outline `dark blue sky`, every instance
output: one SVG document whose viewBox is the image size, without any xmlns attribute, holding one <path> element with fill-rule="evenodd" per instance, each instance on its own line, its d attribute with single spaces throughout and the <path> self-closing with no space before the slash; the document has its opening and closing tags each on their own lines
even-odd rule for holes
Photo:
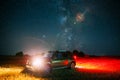
<svg viewBox="0 0 120 80">
<path fill-rule="evenodd" d="M 39 52 L 38 48 L 39 49 L 51 50 L 58 49 L 66 49 L 71 50 L 76 49 L 81 50 L 86 53 L 89 54 L 104 55 L 108 54 L 109 55 L 119 55 L 120 53 L 120 31 L 119 33 L 120 27 L 120 13 L 119 4 L 120 2 L 117 0 L 68 0 L 69 4 L 63 4 L 66 2 L 63 0 L 63 2 L 59 0 L 1 0 L 0 3 L 0 37 L 0 54 L 14 54 L 19 51 L 24 51 L 24 52 L 33 50 L 33 49 Z M 84 13 L 85 11 L 84 18 L 85 18 L 83 22 L 79 22 L 76 24 L 74 24 L 74 18 L 77 13 Z M 64 11 L 64 10 L 69 13 L 63 15 Z M 68 20 L 68 26 L 67 24 L 66 20 L 67 22 Z M 72 6 L 72 4 L 74 5 L 76 6 Z"/>
</svg>

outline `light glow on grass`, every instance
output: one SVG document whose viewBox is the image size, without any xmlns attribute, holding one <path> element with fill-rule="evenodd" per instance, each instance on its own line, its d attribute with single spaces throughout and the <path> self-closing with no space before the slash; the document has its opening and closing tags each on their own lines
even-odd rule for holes
<svg viewBox="0 0 120 80">
<path fill-rule="evenodd" d="M 106 73 L 108 74 L 104 73 L 100 74 L 102 73 L 90 73 L 87 71 L 88 72 L 84 72 L 80 71 L 80 72 L 75 70 L 61 69 L 53 70 L 52 75 L 50 76 L 45 77 L 35 76 L 31 74 L 21 73 L 21 71 L 25 68 L 23 67 L 15 67 L 9 66 L 8 68 L 2 67 L 0 67 L 0 80 L 119 80 L 119 78 L 120 74 L 116 73 Z"/>
<path fill-rule="evenodd" d="M 0 80 L 47 80 L 49 79 L 45 78 L 44 79 L 39 77 L 39 78 L 36 77 L 28 74 L 22 73 L 21 73 L 24 68 L 22 67 L 16 67 L 18 68 L 12 67 L 8 68 L 2 67 L 0 67 Z"/>
<path fill-rule="evenodd" d="M 20 73 L 23 69 L 24 68 L 0 68 L 0 77 L 1 75 L 12 74 L 16 74 Z"/>
<path fill-rule="evenodd" d="M 120 59 L 108 58 L 104 58 L 100 57 L 98 58 L 96 57 L 94 58 L 95 57 L 91 58 L 86 57 L 88 58 L 77 58 L 76 61 L 76 67 L 80 69 L 85 69 L 83 70 L 87 69 L 85 70 L 99 71 L 112 72 L 116 72 L 120 71 Z"/>
</svg>

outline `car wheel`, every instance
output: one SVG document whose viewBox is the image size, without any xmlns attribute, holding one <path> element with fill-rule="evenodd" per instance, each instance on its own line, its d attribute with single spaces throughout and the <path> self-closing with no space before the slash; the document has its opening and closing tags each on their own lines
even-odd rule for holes
<svg viewBox="0 0 120 80">
<path fill-rule="evenodd" d="M 49 64 L 49 67 L 48 65 L 45 71 L 48 75 L 49 74 L 52 72 L 52 68 Z"/>
<path fill-rule="evenodd" d="M 47 73 L 48 74 L 52 73 L 52 68 L 50 68 L 46 71 Z"/>
<path fill-rule="evenodd" d="M 75 69 L 75 63 L 72 62 L 70 66 L 71 69 Z"/>
</svg>

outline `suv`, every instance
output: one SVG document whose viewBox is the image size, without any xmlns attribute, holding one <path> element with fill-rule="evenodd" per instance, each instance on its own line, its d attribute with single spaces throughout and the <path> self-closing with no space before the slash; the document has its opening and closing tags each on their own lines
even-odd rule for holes
<svg viewBox="0 0 120 80">
<path fill-rule="evenodd" d="M 76 64 L 74 58 L 73 60 L 73 56 L 72 53 L 68 52 L 69 51 L 65 51 L 61 50 L 63 51 L 49 51 L 49 55 L 45 57 L 44 56 L 40 56 L 36 55 L 38 56 L 33 56 L 29 59 L 28 59 L 26 64 L 26 68 L 36 72 L 44 71 L 45 72 L 50 73 L 53 69 L 64 68 L 74 69 Z"/>
<path fill-rule="evenodd" d="M 51 59 L 52 59 L 52 64 L 51 65 L 53 69 L 56 68 L 68 68 L 72 69 L 76 67 L 75 66 L 76 64 L 74 59 L 73 58 L 72 54 L 70 52 L 61 50 L 62 51 L 53 51 Z"/>
</svg>

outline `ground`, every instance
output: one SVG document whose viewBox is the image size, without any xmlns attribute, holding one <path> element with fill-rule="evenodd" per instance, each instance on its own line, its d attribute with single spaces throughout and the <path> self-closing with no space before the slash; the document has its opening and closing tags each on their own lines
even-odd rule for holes
<svg viewBox="0 0 120 80">
<path fill-rule="evenodd" d="M 54 71 L 50 74 L 45 76 L 41 75 L 35 75 L 27 73 L 22 73 L 22 72 L 24 69 L 24 67 L 20 66 L 12 66 L 8 65 L 10 66 L 2 66 L 0 69 L 0 80 L 104 80 L 102 79 L 107 80 L 119 80 L 120 78 L 120 73 L 112 72 L 114 73 L 110 72 L 112 73 L 108 72 L 110 73 L 104 72 L 88 72 L 90 71 L 86 72 L 88 71 L 84 70 L 79 71 L 81 70 L 76 70 L 62 69 L 52 70 Z"/>
<path fill-rule="evenodd" d="M 80 58 L 76 59 L 76 67 L 78 67 L 74 70 L 66 69 L 54 69 L 51 74 L 46 75 L 42 74 L 33 74 L 32 72 L 26 71 L 25 72 L 25 68 L 24 65 L 19 65 L 17 64 L 16 66 L 15 62 L 12 64 L 6 64 L 2 65 L 1 63 L 0 68 L 0 80 L 120 80 L 120 58 L 114 58 L 98 57 L 87 57 L 85 58 Z"/>
</svg>

